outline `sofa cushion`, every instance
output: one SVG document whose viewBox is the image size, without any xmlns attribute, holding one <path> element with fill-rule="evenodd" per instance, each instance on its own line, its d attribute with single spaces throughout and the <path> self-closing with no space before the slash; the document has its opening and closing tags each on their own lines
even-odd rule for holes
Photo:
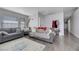
<svg viewBox="0 0 79 59">
<path fill-rule="evenodd" d="M 36 32 L 42 33 L 46 31 L 42 29 L 36 29 Z"/>
<path fill-rule="evenodd" d="M 42 33 L 32 32 L 31 31 L 30 36 L 35 37 L 48 39 L 51 37 L 45 33 Z"/>
<path fill-rule="evenodd" d="M 11 33 L 12 33 L 16 32 L 16 28 L 11 28 L 10 31 L 11 29 Z"/>
<path fill-rule="evenodd" d="M 21 37 L 23 36 L 23 33 L 21 32 L 19 33 L 11 33 L 7 35 L 4 35 L 3 37 L 3 41 L 7 41 L 10 40 Z"/>
<path fill-rule="evenodd" d="M 11 30 L 7 28 L 4 28 L 0 31 L 5 31 L 9 33 L 11 32 Z"/>
<path fill-rule="evenodd" d="M 4 28 L 0 29 L 0 31 L 5 31 L 9 33 L 13 33 L 16 32 L 16 28 Z"/>
<path fill-rule="evenodd" d="M 38 29 L 37 27 L 36 32 L 43 33 L 48 33 L 49 29 L 50 28 L 46 28 L 46 30 L 42 29 Z"/>
</svg>

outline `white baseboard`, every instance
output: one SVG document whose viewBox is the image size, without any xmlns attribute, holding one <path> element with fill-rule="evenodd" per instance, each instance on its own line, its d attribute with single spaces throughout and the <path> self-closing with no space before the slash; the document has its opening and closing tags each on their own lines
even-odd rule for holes
<svg viewBox="0 0 79 59">
<path fill-rule="evenodd" d="M 79 36 L 74 33 L 69 32 L 72 34 L 76 37 L 79 38 Z"/>
</svg>

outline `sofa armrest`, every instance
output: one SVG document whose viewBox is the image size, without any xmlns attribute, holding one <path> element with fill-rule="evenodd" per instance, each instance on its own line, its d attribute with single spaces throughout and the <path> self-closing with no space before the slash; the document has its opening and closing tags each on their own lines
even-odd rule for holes
<svg viewBox="0 0 79 59">
<path fill-rule="evenodd" d="M 52 44 L 54 39 L 55 39 L 56 33 L 54 32 L 52 32 L 48 35 L 50 36 L 50 40 L 49 40 Z"/>
</svg>

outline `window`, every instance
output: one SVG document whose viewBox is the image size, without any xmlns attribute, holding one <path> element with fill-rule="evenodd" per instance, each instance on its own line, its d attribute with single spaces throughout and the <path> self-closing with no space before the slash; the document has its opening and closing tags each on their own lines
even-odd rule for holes
<svg viewBox="0 0 79 59">
<path fill-rule="evenodd" d="M 4 20 L 3 23 L 3 28 L 17 28 L 18 26 L 18 22 L 16 21 Z"/>
<path fill-rule="evenodd" d="M 7 16 L 0 16 L 0 28 L 17 28 L 21 27 L 19 28 L 23 30 L 25 26 L 25 21 L 22 17 L 22 19 L 15 18 L 17 17 Z"/>
<path fill-rule="evenodd" d="M 18 26 L 18 22 L 16 17 L 8 16 L 3 16 L 2 27 L 5 28 L 17 28 Z"/>
</svg>

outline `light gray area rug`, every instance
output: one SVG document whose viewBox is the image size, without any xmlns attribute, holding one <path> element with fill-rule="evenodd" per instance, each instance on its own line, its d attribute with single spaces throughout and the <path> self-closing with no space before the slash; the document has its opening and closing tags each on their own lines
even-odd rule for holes
<svg viewBox="0 0 79 59">
<path fill-rule="evenodd" d="M 0 51 L 40 51 L 44 50 L 45 46 L 45 45 L 38 43 L 27 38 L 23 37 L 24 38 L 21 38 L 14 40 L 1 44 L 0 45 Z"/>
</svg>

